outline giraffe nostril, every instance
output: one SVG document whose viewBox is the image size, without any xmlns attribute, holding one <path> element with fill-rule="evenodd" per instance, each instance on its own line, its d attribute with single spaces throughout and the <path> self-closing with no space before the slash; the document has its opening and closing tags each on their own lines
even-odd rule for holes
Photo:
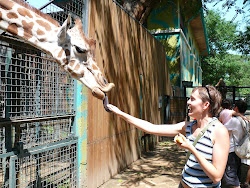
<svg viewBox="0 0 250 188">
<path fill-rule="evenodd" d="M 104 83 L 107 84 L 108 84 L 108 80 L 107 82 L 106 78 L 103 78 Z"/>
</svg>

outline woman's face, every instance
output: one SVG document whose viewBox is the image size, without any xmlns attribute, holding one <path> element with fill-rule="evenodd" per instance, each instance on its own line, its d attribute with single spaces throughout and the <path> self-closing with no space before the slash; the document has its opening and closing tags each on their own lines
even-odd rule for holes
<svg viewBox="0 0 250 188">
<path fill-rule="evenodd" d="M 199 94 L 198 90 L 197 90 L 192 93 L 190 98 L 187 102 L 188 108 L 189 106 L 189 110 L 188 114 L 190 117 L 197 118 L 203 113 L 204 109 L 204 103 L 201 98 Z"/>
</svg>

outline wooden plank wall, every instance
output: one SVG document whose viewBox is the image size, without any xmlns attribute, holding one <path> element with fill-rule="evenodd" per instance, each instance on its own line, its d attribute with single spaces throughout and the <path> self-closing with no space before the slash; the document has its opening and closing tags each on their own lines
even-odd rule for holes
<svg viewBox="0 0 250 188">
<path fill-rule="evenodd" d="M 108 95 L 110 103 L 114 104 L 124 111 L 136 117 L 140 117 L 140 105 L 142 112 L 141 118 L 160 125 L 162 117 L 162 109 L 158 109 L 158 97 L 164 95 L 169 95 L 172 93 L 165 55 L 165 51 L 162 45 L 147 31 L 111 0 L 91 0 L 89 3 L 90 10 L 89 21 L 89 37 L 96 39 L 96 47 L 95 56 L 98 62 L 98 65 L 106 76 L 109 82 L 113 82 L 116 85 Z M 103 108 L 102 101 L 95 99 L 89 91 L 88 98 L 88 106 L 87 161 L 87 177 L 88 187 L 97 187 L 105 182 L 120 171 L 140 157 L 139 135 L 139 131 L 124 121 L 113 114 L 107 113 Z M 140 104 L 140 87 L 142 91 L 141 95 L 142 99 Z M 142 77 L 142 85 L 140 86 L 140 74 Z"/>
</svg>

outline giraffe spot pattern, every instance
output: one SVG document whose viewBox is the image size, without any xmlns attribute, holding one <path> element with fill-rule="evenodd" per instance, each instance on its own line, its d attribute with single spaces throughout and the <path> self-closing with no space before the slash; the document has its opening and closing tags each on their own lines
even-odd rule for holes
<svg viewBox="0 0 250 188">
<path fill-rule="evenodd" d="M 75 62 L 75 60 L 71 60 L 69 65 L 72 67 L 74 66 Z"/>
<path fill-rule="evenodd" d="M 13 12 L 9 12 L 8 14 L 7 12 L 7 17 L 10 19 L 17 19 L 18 17 L 18 15 L 17 14 Z"/>
<path fill-rule="evenodd" d="M 93 70 L 98 70 L 98 68 L 94 63 L 92 66 Z"/>
<path fill-rule="evenodd" d="M 51 26 L 46 22 L 42 20 L 36 20 L 36 21 L 40 26 L 44 27 L 47 31 L 51 31 Z"/>
<path fill-rule="evenodd" d="M 77 63 L 74 69 L 77 71 L 80 69 L 80 65 L 78 64 Z"/>
<path fill-rule="evenodd" d="M 16 24 L 14 23 L 13 23 L 9 25 L 7 29 L 7 33 L 8 32 L 14 35 L 15 36 L 16 36 L 18 32 L 18 28 Z"/>
<path fill-rule="evenodd" d="M 67 58 L 64 58 L 63 61 L 64 64 L 67 65 L 68 65 L 69 62 Z"/>
<path fill-rule="evenodd" d="M 62 48 L 61 50 L 58 54 L 58 57 L 61 58 L 64 51 Z"/>
<path fill-rule="evenodd" d="M 75 73 L 71 71 L 70 73 L 72 76 L 73 77 L 77 77 L 79 76 Z"/>
<path fill-rule="evenodd" d="M 24 30 L 24 38 L 28 39 L 32 38 L 33 34 L 32 33 L 32 29 L 34 25 L 34 23 L 30 22 L 29 23 L 24 20 L 23 19 L 22 23 Z"/>
<path fill-rule="evenodd" d="M 67 67 L 68 72 L 71 73 L 72 73 L 72 68 L 71 67 Z"/>
<path fill-rule="evenodd" d="M 46 37 L 44 38 L 39 38 L 40 43 L 41 42 L 43 42 L 47 41 L 47 38 Z"/>
<path fill-rule="evenodd" d="M 24 17 L 27 16 L 30 18 L 33 18 L 32 14 L 29 12 L 30 11 L 24 8 L 18 8 L 17 10 L 20 15 Z"/>
<path fill-rule="evenodd" d="M 11 10 L 13 8 L 14 4 L 14 3 L 8 0 L 4 0 L 6 1 L 1 1 L 0 9 L 1 8 L 5 10 Z"/>
<path fill-rule="evenodd" d="M 37 31 L 37 35 L 45 35 L 45 32 L 39 29 Z"/>
</svg>

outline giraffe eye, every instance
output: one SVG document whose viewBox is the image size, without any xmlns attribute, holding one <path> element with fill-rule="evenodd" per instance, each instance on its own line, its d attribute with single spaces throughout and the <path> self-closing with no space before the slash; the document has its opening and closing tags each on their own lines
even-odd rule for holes
<svg viewBox="0 0 250 188">
<path fill-rule="evenodd" d="M 88 51 L 77 46 L 75 46 L 76 51 L 79 53 L 86 53 Z"/>
</svg>

